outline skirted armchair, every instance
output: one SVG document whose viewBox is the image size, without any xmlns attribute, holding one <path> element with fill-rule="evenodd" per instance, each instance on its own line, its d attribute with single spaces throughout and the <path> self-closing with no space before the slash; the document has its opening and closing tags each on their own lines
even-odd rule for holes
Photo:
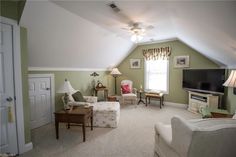
<svg viewBox="0 0 236 157">
<path fill-rule="evenodd" d="M 135 88 L 133 88 L 133 82 L 130 80 L 122 80 L 121 83 L 121 90 L 122 104 L 126 104 L 127 102 L 131 102 L 132 104 L 136 104 L 137 102 L 137 89 Z"/>
</svg>

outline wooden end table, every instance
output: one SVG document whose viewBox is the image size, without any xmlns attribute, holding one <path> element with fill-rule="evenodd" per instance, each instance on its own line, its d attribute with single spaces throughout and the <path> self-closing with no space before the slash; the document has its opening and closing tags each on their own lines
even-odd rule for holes
<svg viewBox="0 0 236 157">
<path fill-rule="evenodd" d="M 212 118 L 231 118 L 234 116 L 232 115 L 227 113 L 223 113 L 211 112 L 212 116 Z"/>
<path fill-rule="evenodd" d="M 164 94 L 162 93 L 146 93 L 145 95 L 145 99 L 146 105 L 147 107 L 147 98 L 149 101 L 149 105 L 150 103 L 150 99 L 152 98 L 161 100 L 160 101 L 160 107 L 161 109 L 163 105 L 164 107 L 164 102 L 163 104 L 164 98 Z"/>
<path fill-rule="evenodd" d="M 82 124 L 83 136 L 83 142 L 87 141 L 86 140 L 86 133 L 85 126 L 89 121 L 90 119 L 91 126 L 91 130 L 93 130 L 93 107 L 91 106 L 87 106 L 89 107 L 73 107 L 73 109 L 69 110 L 61 110 L 54 113 L 55 115 L 55 125 L 56 135 L 56 139 L 59 139 L 59 123 L 67 123 L 68 125 L 68 130 L 70 127 L 70 123 Z"/>
<path fill-rule="evenodd" d="M 110 101 L 116 102 L 117 100 L 116 96 L 109 96 L 108 95 L 107 100 Z"/>
</svg>

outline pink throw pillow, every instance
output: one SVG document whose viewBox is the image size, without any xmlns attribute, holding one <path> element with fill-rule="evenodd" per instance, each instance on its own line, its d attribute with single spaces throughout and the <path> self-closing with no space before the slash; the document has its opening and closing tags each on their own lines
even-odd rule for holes
<svg viewBox="0 0 236 157">
<path fill-rule="evenodd" d="M 127 84 L 123 85 L 121 85 L 123 95 L 124 94 L 126 94 L 131 93 L 131 89 L 129 85 Z"/>
</svg>

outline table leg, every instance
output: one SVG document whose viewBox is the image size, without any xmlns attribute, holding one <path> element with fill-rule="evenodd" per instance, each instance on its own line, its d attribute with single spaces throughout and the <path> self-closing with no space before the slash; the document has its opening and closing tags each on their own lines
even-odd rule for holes
<svg viewBox="0 0 236 157">
<path fill-rule="evenodd" d="M 160 97 L 160 110 L 162 107 L 162 97 Z"/>
<path fill-rule="evenodd" d="M 149 98 L 149 105 L 150 103 L 150 96 Z"/>
<path fill-rule="evenodd" d="M 162 96 L 162 104 L 164 107 L 164 96 Z"/>
<path fill-rule="evenodd" d="M 83 136 L 83 142 L 87 141 L 86 140 L 86 136 L 85 127 L 85 123 L 82 124 Z"/>
<path fill-rule="evenodd" d="M 92 111 L 90 119 L 91 121 L 91 130 L 93 130 L 93 111 Z"/>
<path fill-rule="evenodd" d="M 55 125 L 56 135 L 56 139 L 59 139 L 59 122 L 57 121 L 55 121 Z"/>
<path fill-rule="evenodd" d="M 145 97 L 146 107 L 147 105 L 147 97 Z"/>
<path fill-rule="evenodd" d="M 67 129 L 70 129 L 70 123 L 67 123 Z"/>
</svg>

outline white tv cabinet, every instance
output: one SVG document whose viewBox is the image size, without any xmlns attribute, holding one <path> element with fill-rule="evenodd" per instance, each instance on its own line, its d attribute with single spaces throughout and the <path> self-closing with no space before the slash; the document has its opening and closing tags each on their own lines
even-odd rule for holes
<svg viewBox="0 0 236 157">
<path fill-rule="evenodd" d="M 188 110 L 191 112 L 195 113 L 199 113 L 199 110 L 203 107 L 204 107 L 208 106 L 211 110 L 214 109 L 218 109 L 219 96 L 216 96 L 211 94 L 207 94 L 195 92 L 189 91 L 189 101 Z"/>
</svg>

